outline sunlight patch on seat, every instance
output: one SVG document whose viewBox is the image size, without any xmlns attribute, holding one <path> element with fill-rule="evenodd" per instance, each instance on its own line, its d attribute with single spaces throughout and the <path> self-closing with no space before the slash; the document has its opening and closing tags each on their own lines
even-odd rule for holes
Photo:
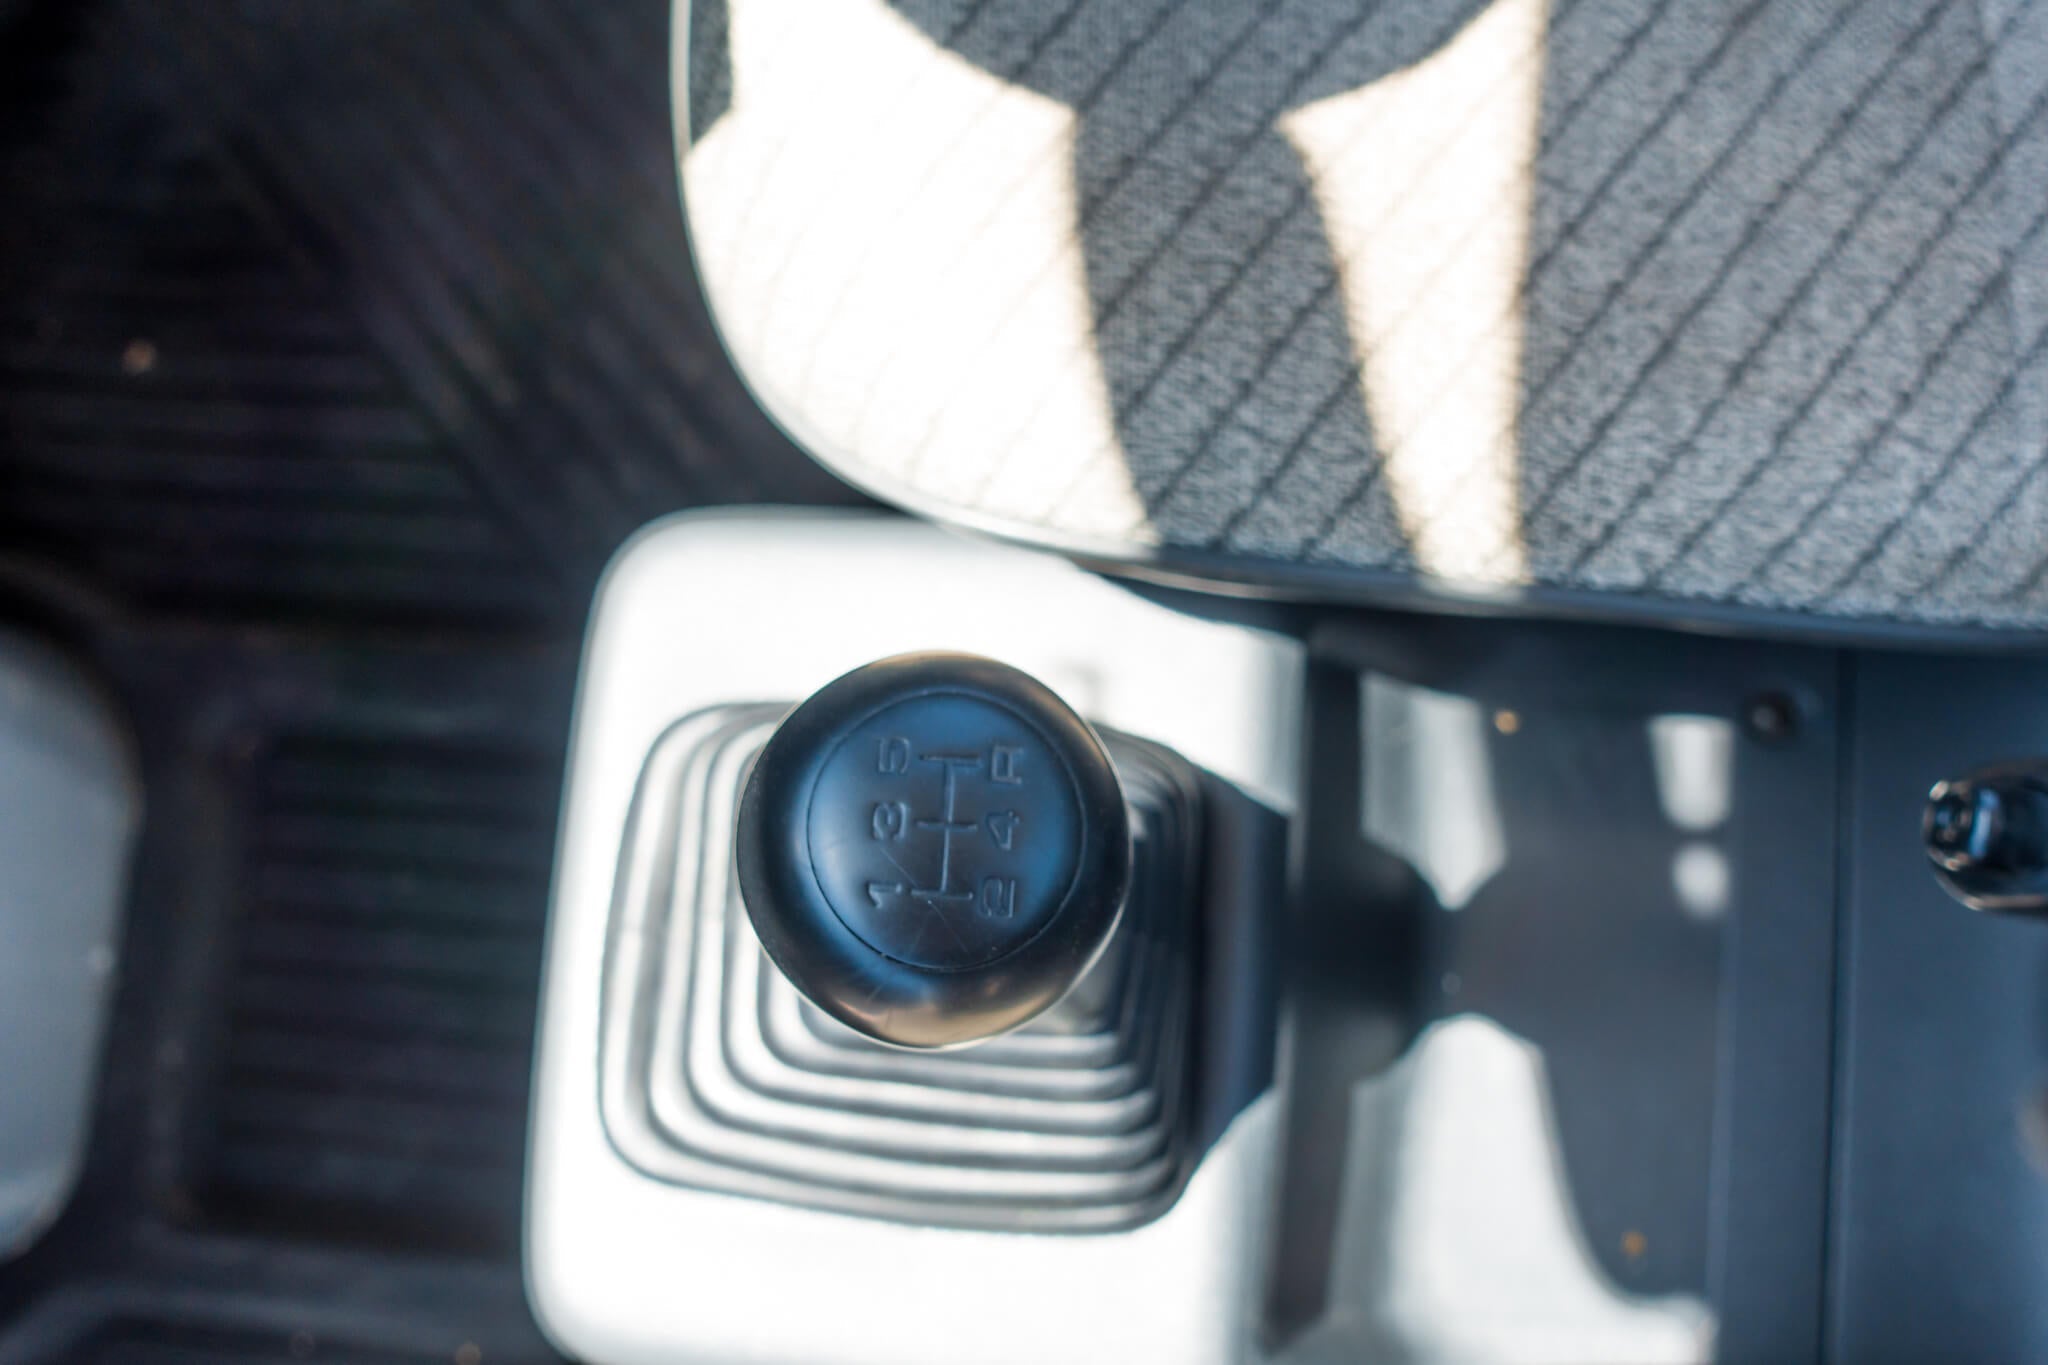
<svg viewBox="0 0 2048 1365">
<path fill-rule="evenodd" d="M 1048 451 L 1072 453 L 1037 463 L 1030 477 L 1047 488 L 1069 487 L 1092 452 L 1118 448 L 1109 395 L 1092 343 L 1093 321 L 1074 190 L 1075 111 L 941 46 L 879 0 L 749 0 L 730 7 L 731 106 L 684 155 L 684 182 L 701 270 L 727 345 L 755 394 L 800 443 L 851 466 L 943 496 L 981 477 L 986 443 L 1030 424 Z M 1090 471 L 1090 519 L 1110 528 L 1143 516 L 1143 506 L 1119 460 Z"/>
<path fill-rule="evenodd" d="M 1282 129 L 1302 157 L 1327 228 L 1385 478 L 1419 568 L 1427 576 L 1465 585 L 1502 586 L 1526 582 L 1516 437 L 1523 327 L 1519 299 L 1524 280 L 1548 20 L 1548 0 L 1496 0 L 1441 49 L 1417 64 L 1363 87 L 1310 104 L 1281 120 Z M 1440 135 L 1447 111 L 1471 109 L 1447 145 Z M 1390 186 L 1402 196 L 1389 210 Z"/>
</svg>

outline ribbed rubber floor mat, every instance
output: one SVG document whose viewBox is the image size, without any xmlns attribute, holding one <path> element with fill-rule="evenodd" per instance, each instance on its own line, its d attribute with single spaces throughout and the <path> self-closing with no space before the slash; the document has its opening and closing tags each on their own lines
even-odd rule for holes
<svg viewBox="0 0 2048 1365">
<path fill-rule="evenodd" d="M 112 1325 L 82 1344 L 73 1358 L 77 1365 L 266 1365 L 297 1365 L 301 1362 L 323 1362 L 332 1365 L 446 1365 L 451 1358 L 459 1365 L 482 1365 L 481 1349 L 470 1342 L 466 1351 L 459 1344 L 453 1354 L 429 1354 L 376 1349 L 345 1342 L 324 1341 L 311 1332 L 266 1332 L 205 1327 L 166 1322 L 126 1321 Z"/>
<path fill-rule="evenodd" d="M 0 1358 L 426 1360 L 551 1361 L 523 1299 L 518 1258 L 527 1095 L 547 883 L 578 638 L 600 569 L 625 536 L 666 511 L 723 501 L 850 501 L 757 413 L 726 367 L 691 276 L 672 160 L 666 0 L 304 4 L 267 0 L 164 6 L 141 0 L 0 0 L 0 610 L 49 626 L 103 673 L 134 721 L 147 806 L 94 1147 L 69 1215 L 0 1278 Z"/>
<path fill-rule="evenodd" d="M 175 627 L 88 618 L 69 622 L 109 686 L 127 701 L 145 778 L 145 809 L 92 1147 L 68 1213 L 0 1278 L 0 1360 L 74 1361 L 113 1324 L 175 1322 L 278 1341 L 303 1331 L 323 1345 L 304 1359 L 350 1359 L 340 1341 L 402 1347 L 444 1360 L 466 1341 L 502 1365 L 554 1360 L 524 1304 L 519 1255 L 527 1103 L 552 845 L 576 656 L 573 644 L 416 642 Z"/>
<path fill-rule="evenodd" d="M 338 280 L 304 276 L 213 166 L 197 159 L 145 165 L 110 204 L 25 203 L 21 214 L 63 245 L 42 262 L 7 253 L 27 277 L 10 279 L 3 304 L 8 345 L 0 354 L 0 418 L 7 440 L 0 522 L 9 541 L 73 562 L 142 607 L 394 611 L 455 603 L 483 616 L 531 620 L 551 585 L 545 564 L 485 506 L 440 437 L 354 326 Z M 140 250 L 142 261 L 120 262 L 121 250 Z"/>
<path fill-rule="evenodd" d="M 332 1220 L 405 1231 L 411 1240 L 515 1248 L 525 1149 L 525 1121 L 560 758 L 555 754 L 378 739 L 286 736 L 258 762 L 249 788 L 224 1077 L 212 1114 L 215 1130 L 199 1181 L 203 1199 L 222 1211 L 285 1221 L 313 1210 Z"/>
<path fill-rule="evenodd" d="M 23 132 L 0 163 L 0 536 L 13 550 L 62 564 L 134 606 L 208 615 L 331 620 L 449 618 L 491 626 L 579 620 L 595 571 L 633 528 L 674 507 L 763 497 L 832 498 L 832 484 L 770 431 L 731 384 L 690 278 L 670 146 L 666 7 L 661 3 L 306 7 L 260 1 L 230 6 L 106 5 L 40 21 L 50 49 L 16 98 Z"/>
</svg>

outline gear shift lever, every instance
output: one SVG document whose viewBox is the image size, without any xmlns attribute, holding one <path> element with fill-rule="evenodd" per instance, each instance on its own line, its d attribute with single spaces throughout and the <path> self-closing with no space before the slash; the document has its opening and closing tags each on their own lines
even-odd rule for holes
<svg viewBox="0 0 2048 1365">
<path fill-rule="evenodd" d="M 863 1034 L 908 1048 L 937 1048 L 974 1042 L 1019 1027 L 1057 1002 L 1099 956 L 1117 926 L 1131 874 L 1130 821 L 1115 769 L 1092 729 L 1041 683 L 1006 665 L 968 655 L 929 653 L 901 656 L 865 666 L 829 684 L 793 711 L 763 749 L 746 784 L 738 818 L 736 848 L 741 893 L 761 944 L 790 981 L 820 1008 Z"/>
<path fill-rule="evenodd" d="M 1934 786 L 1923 815 L 1923 840 L 1936 877 L 1950 894 L 1974 910 L 2048 916 L 2048 761 L 2036 760 L 1995 765 Z"/>
</svg>

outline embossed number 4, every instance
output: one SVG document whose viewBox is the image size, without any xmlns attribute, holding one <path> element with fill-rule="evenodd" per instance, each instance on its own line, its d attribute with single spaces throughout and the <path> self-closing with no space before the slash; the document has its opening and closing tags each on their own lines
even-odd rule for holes
<svg viewBox="0 0 2048 1365">
<path fill-rule="evenodd" d="M 1001 850 L 1009 851 L 1013 849 L 1021 820 L 1015 811 L 1005 810 L 991 813 L 986 817 L 985 823 L 991 841 Z"/>
</svg>

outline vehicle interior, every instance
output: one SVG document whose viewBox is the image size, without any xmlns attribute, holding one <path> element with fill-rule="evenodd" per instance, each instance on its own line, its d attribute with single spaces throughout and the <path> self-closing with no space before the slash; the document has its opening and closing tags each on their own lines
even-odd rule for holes
<svg viewBox="0 0 2048 1365">
<path fill-rule="evenodd" d="M 2048 0 L 0 0 L 0 1365 L 1155 1362 L 1230 1365 L 2048 1361 Z"/>
</svg>

